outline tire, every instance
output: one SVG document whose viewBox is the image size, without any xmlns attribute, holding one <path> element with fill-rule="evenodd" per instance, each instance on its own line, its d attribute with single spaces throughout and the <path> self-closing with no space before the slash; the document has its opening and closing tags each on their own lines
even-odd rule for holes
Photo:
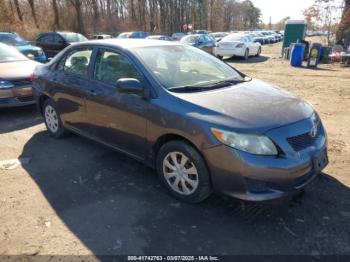
<svg viewBox="0 0 350 262">
<path fill-rule="evenodd" d="M 259 57 L 261 53 L 261 48 L 260 46 L 256 55 L 256 57 Z"/>
<path fill-rule="evenodd" d="M 249 51 L 247 48 L 243 57 L 244 60 L 248 60 L 249 58 Z"/>
<path fill-rule="evenodd" d="M 184 141 L 177 140 L 175 141 L 171 141 L 163 145 L 158 152 L 156 162 L 156 166 L 160 181 L 167 190 L 170 195 L 182 201 L 190 203 L 199 203 L 208 197 L 211 193 L 211 187 L 209 171 L 204 160 L 197 150 Z M 182 166 L 182 159 L 184 164 Z"/>
<path fill-rule="evenodd" d="M 61 120 L 60 116 L 54 103 L 51 99 L 46 99 L 48 100 L 45 100 L 42 106 L 42 109 L 44 120 L 47 130 L 52 137 L 56 138 L 60 138 L 64 137 L 67 133 L 67 131 L 64 127 Z"/>
</svg>

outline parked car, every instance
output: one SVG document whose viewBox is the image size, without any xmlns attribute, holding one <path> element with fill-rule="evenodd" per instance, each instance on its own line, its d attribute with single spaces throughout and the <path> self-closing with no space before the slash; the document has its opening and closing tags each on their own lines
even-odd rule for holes
<svg viewBox="0 0 350 262">
<path fill-rule="evenodd" d="M 97 35 L 93 35 L 91 38 L 92 39 L 109 39 L 113 38 L 112 35 L 106 34 L 101 34 Z"/>
<path fill-rule="evenodd" d="M 141 32 L 126 32 L 119 34 L 117 38 L 129 38 L 142 39 L 147 38 L 150 34 L 147 32 L 143 32 L 139 31 Z"/>
<path fill-rule="evenodd" d="M 221 59 L 224 57 L 230 57 L 237 56 L 241 57 L 246 60 L 251 56 L 259 56 L 261 53 L 261 44 L 254 42 L 250 35 L 242 34 L 230 34 L 222 39 L 217 45 L 214 49 L 214 55 Z"/>
<path fill-rule="evenodd" d="M 265 43 L 265 39 L 263 35 L 259 33 L 255 32 L 252 32 L 248 34 L 252 37 L 254 43 L 255 42 L 260 43 L 262 45 L 266 44 Z"/>
<path fill-rule="evenodd" d="M 31 45 L 31 44 L 16 33 L 8 32 L 0 32 L 0 43 L 3 43 L 14 47 L 18 50 L 23 54 L 29 58 L 40 62 L 46 62 L 47 59 L 42 49 L 39 47 Z"/>
<path fill-rule="evenodd" d="M 216 43 L 216 41 L 208 36 L 207 34 L 197 34 L 195 35 L 188 35 L 183 37 L 180 41 L 180 43 L 193 46 L 203 50 L 209 53 L 213 53 L 213 48 L 215 47 Z"/>
<path fill-rule="evenodd" d="M 171 37 L 173 41 L 178 41 L 182 39 L 183 36 L 184 38 L 185 34 L 186 33 L 179 32 L 175 32 L 177 33 L 173 33 Z"/>
<path fill-rule="evenodd" d="M 222 40 L 222 38 L 223 38 L 228 35 L 229 35 L 229 33 L 223 32 L 217 32 L 213 33 L 211 33 L 208 35 L 212 37 L 218 42 Z"/>
<path fill-rule="evenodd" d="M 62 138 L 69 130 L 120 151 L 156 169 L 162 183 L 171 194 L 181 200 L 189 202 L 199 202 L 215 192 L 247 200 L 258 201 L 282 197 L 302 189 L 315 178 L 327 164 L 327 137 L 321 120 L 310 104 L 275 86 L 258 80 L 252 79 L 211 55 L 196 48 L 178 43 L 163 41 L 142 41 L 117 39 L 94 41 L 72 45 L 47 64 L 37 67 L 34 74 L 34 89 L 39 108 L 43 115 L 48 132 L 53 137 Z"/>
<path fill-rule="evenodd" d="M 268 33 L 269 32 L 263 31 L 260 33 L 264 35 L 266 39 L 268 44 L 271 44 L 276 42 L 275 37 Z"/>
<path fill-rule="evenodd" d="M 36 38 L 36 45 L 40 46 L 44 51 L 47 57 L 50 58 L 54 57 L 57 54 L 62 50 L 71 44 L 88 40 L 86 37 L 78 33 L 70 32 L 46 32 L 48 33 L 43 33 L 39 34 Z"/>
<path fill-rule="evenodd" d="M 33 73 L 35 67 L 41 63 L 39 63 L 30 59 L 26 56 L 19 52 L 16 48 L 0 43 L 0 107 L 12 107 L 29 105 L 35 103 L 32 91 L 32 82 L 31 76 Z"/>
<path fill-rule="evenodd" d="M 152 36 L 148 36 L 146 39 L 161 40 L 168 41 L 172 41 L 172 38 L 170 36 L 164 35 L 150 35 Z"/>
</svg>

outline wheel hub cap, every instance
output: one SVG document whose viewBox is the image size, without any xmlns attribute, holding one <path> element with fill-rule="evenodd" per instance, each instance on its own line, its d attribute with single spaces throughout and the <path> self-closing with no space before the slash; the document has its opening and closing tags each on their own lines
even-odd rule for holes
<svg viewBox="0 0 350 262">
<path fill-rule="evenodd" d="M 180 152 L 171 152 L 164 158 L 163 163 L 163 174 L 167 182 L 171 188 L 179 194 L 188 195 L 192 194 L 197 188 L 199 182 L 197 169 L 193 162 L 186 156 Z"/>
</svg>

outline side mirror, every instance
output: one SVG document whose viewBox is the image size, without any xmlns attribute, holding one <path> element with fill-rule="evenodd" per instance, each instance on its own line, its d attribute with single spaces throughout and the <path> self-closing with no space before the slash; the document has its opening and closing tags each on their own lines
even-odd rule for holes
<svg viewBox="0 0 350 262">
<path fill-rule="evenodd" d="M 132 94 L 143 95 L 144 93 L 144 87 L 142 83 L 138 80 L 133 78 L 122 78 L 118 80 L 117 79 L 116 86 L 118 91 L 122 93 L 128 94 Z"/>
</svg>

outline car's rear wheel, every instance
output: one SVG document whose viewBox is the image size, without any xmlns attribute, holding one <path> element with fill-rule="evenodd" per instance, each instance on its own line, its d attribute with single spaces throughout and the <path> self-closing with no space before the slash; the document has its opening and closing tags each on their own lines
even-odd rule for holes
<svg viewBox="0 0 350 262">
<path fill-rule="evenodd" d="M 187 143 L 183 141 L 172 141 L 163 145 L 160 149 L 157 155 L 157 162 L 156 160 L 157 171 L 161 181 L 171 195 L 183 201 L 193 203 L 201 202 L 209 196 L 211 192 L 211 187 L 209 173 L 204 160 L 197 150 Z"/>
<path fill-rule="evenodd" d="M 259 57 L 261 53 L 261 48 L 260 46 L 257 52 L 256 56 Z"/>
<path fill-rule="evenodd" d="M 44 115 L 45 124 L 49 133 L 52 137 L 59 138 L 63 137 L 67 132 L 63 125 L 59 114 L 53 101 L 49 99 L 47 99 L 43 104 L 43 117 Z"/>
<path fill-rule="evenodd" d="M 249 50 L 247 49 L 246 48 L 245 53 L 243 57 L 244 60 L 248 60 L 249 56 Z"/>
</svg>

